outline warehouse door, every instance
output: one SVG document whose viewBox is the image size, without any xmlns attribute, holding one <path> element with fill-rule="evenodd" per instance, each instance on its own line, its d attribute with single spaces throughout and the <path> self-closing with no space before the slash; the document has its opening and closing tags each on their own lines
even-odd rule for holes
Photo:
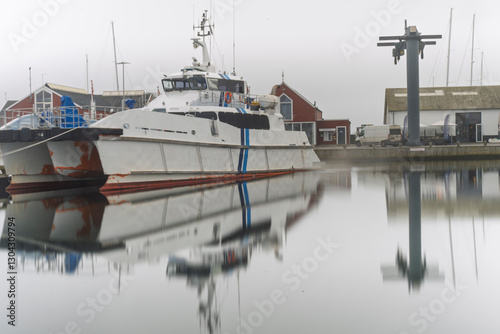
<svg viewBox="0 0 500 334">
<path fill-rule="evenodd" d="M 457 142 L 463 143 L 476 142 L 478 137 L 477 131 L 481 129 L 479 126 L 479 128 L 476 126 L 481 124 L 481 112 L 470 112 L 466 113 L 456 113 L 456 136 Z M 483 135 L 479 133 L 480 137 Z"/>
</svg>

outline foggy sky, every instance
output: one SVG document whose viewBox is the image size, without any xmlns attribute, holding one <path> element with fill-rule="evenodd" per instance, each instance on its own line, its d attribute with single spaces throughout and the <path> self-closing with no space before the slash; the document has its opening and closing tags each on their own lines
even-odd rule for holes
<svg viewBox="0 0 500 334">
<path fill-rule="evenodd" d="M 306 1 L 230 0 L 101 1 L 93 0 L 25 0 L 20 1 L 2 1 L 0 5 L 1 50 L 0 55 L 0 104 L 27 96 L 29 92 L 29 67 L 31 67 L 33 90 L 48 82 L 87 89 L 86 55 L 88 57 L 89 81 L 93 80 L 95 94 L 116 89 L 111 24 L 114 20 L 118 62 L 125 61 L 132 63 L 125 66 L 125 88 L 155 91 L 162 75 L 178 71 L 191 63 L 191 56 L 201 59 L 201 51 L 192 49 L 191 44 L 193 17 L 198 21 L 203 10 L 212 8 L 211 15 L 215 22 L 215 41 L 212 48 L 212 58 L 217 64 L 218 70 L 231 72 L 233 67 L 233 3 L 236 44 L 236 73 L 247 80 L 253 94 L 269 93 L 273 85 L 281 83 L 283 72 L 285 82 L 319 107 L 325 119 L 351 119 L 353 129 L 363 123 L 382 124 L 385 88 L 406 87 L 406 60 L 404 56 L 396 67 L 393 62 L 391 47 L 376 47 L 378 36 L 403 34 L 405 18 L 423 34 L 443 34 L 437 45 L 425 47 L 425 57 L 420 63 L 420 87 L 445 86 L 450 7 L 453 11 L 450 65 L 450 86 L 468 86 L 470 82 L 472 16 L 476 14 L 474 49 L 473 84 L 480 85 L 481 59 L 483 54 L 483 86 L 500 84 L 500 45 L 497 41 L 500 2 L 492 0 L 465 1 L 405 0 Z M 118 70 L 120 89 L 122 84 L 122 67 Z"/>
</svg>

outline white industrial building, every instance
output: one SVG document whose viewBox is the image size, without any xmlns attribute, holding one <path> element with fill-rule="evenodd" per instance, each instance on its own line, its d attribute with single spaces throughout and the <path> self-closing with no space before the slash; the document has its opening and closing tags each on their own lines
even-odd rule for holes
<svg viewBox="0 0 500 334">
<path fill-rule="evenodd" d="M 500 86 L 470 86 L 468 87 L 442 87 L 420 88 L 420 124 L 425 125 L 441 125 L 447 128 L 450 134 L 456 141 L 461 143 L 486 141 L 492 138 L 499 138 L 500 94 Z M 407 88 L 392 88 L 386 90 L 384 112 L 384 124 L 395 124 L 405 127 L 407 112 Z"/>
</svg>

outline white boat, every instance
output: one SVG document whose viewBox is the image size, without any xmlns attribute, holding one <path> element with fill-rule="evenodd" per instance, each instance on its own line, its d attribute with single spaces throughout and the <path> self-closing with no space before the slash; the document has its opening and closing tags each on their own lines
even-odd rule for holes
<svg viewBox="0 0 500 334">
<path fill-rule="evenodd" d="M 19 135 L 0 139 L 2 152 L 18 152 L 4 157 L 7 174 L 13 175 L 9 190 L 38 188 L 42 185 L 106 179 L 102 191 L 136 190 L 214 182 L 242 180 L 312 169 L 314 163 L 319 161 L 304 132 L 285 131 L 283 118 L 279 111 L 279 99 L 274 95 L 252 96 L 248 94 L 248 84 L 240 77 L 217 72 L 211 62 L 205 41 L 205 29 L 209 28 L 205 14 L 200 26 L 202 39 L 192 38 L 194 48 L 201 47 L 203 54 L 202 64 L 193 57 L 193 63 L 175 74 L 167 76 L 162 80 L 163 93 L 143 108 L 124 110 L 111 115 L 93 124 L 88 128 L 66 129 L 62 132 L 54 130 L 26 129 L 18 130 Z"/>
</svg>

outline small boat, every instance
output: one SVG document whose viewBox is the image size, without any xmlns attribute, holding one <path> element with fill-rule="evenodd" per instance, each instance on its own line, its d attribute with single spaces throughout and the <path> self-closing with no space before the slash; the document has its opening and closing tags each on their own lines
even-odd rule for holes
<svg viewBox="0 0 500 334">
<path fill-rule="evenodd" d="M 8 191 L 19 191 L 63 184 L 71 186 L 83 182 L 106 182 L 100 190 L 105 192 L 153 189 L 207 183 L 245 180 L 311 169 L 318 159 L 304 132 L 285 131 L 283 117 L 279 111 L 279 99 L 273 95 L 254 96 L 249 94 L 249 85 L 239 76 L 217 72 L 210 59 L 205 38 L 212 33 L 205 13 L 199 28 L 201 38 L 192 38 L 193 46 L 203 50 L 203 62 L 193 58 L 192 64 L 183 68 L 181 72 L 167 76 L 162 81 L 163 93 L 144 107 L 137 109 L 129 109 L 114 113 L 87 127 L 34 129 L 12 130 L 8 133 L 0 134 L 0 144 L 4 157 L 6 172 L 13 177 Z"/>
</svg>

